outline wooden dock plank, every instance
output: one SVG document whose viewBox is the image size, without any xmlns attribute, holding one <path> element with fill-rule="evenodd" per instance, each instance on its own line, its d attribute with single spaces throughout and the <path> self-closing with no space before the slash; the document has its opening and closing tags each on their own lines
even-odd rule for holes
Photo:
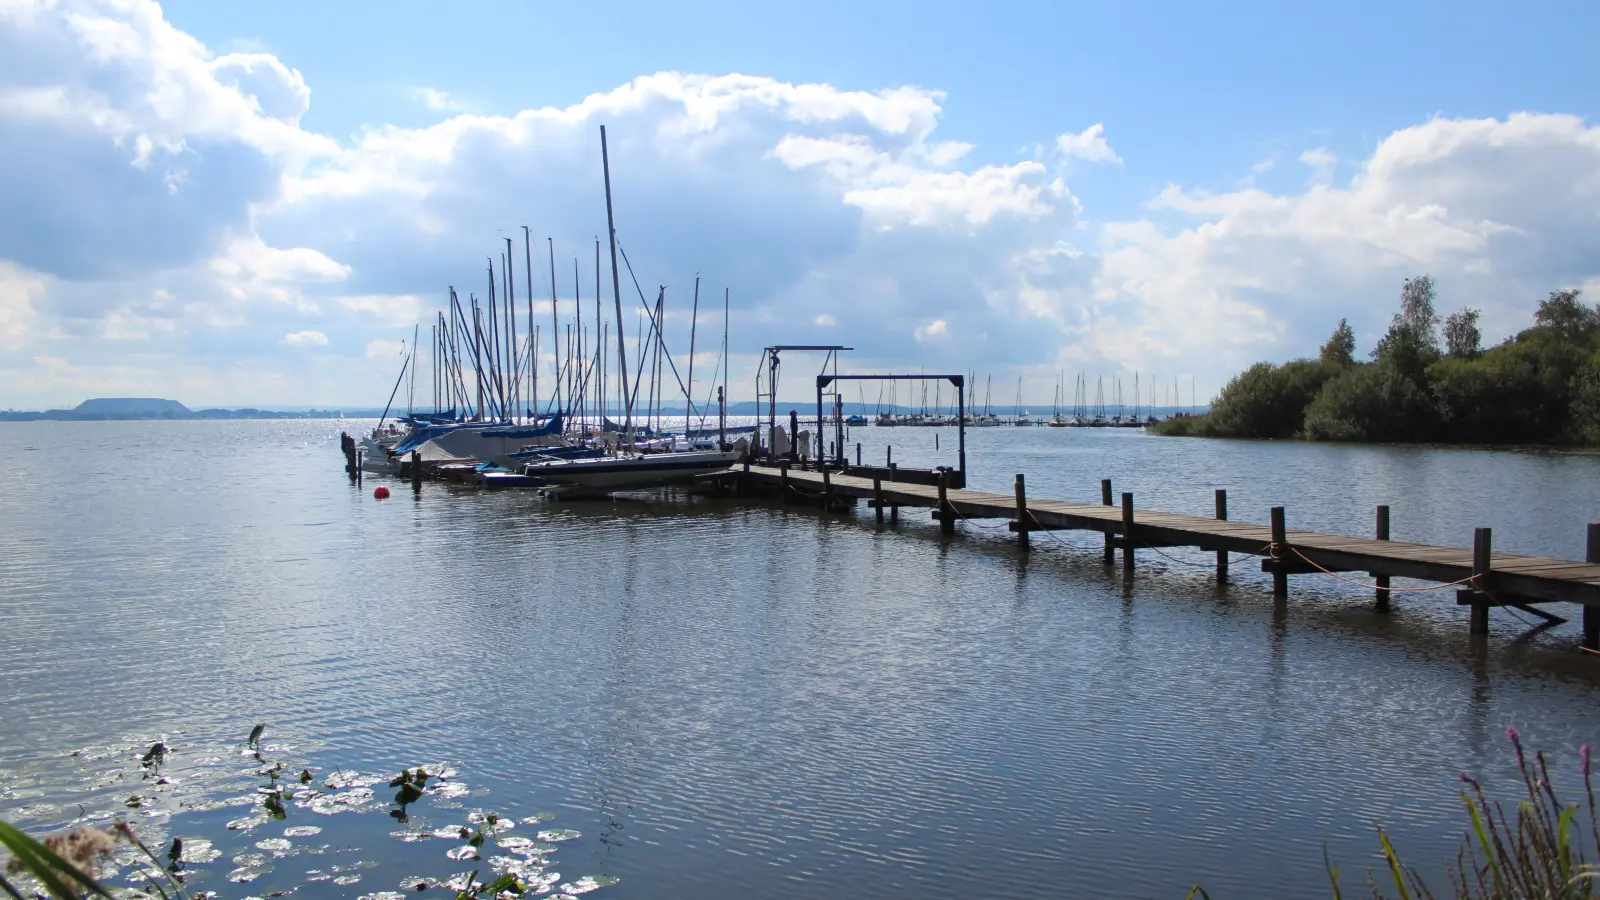
<svg viewBox="0 0 1600 900">
<path fill-rule="evenodd" d="M 1286 543 L 1304 557 L 1323 567 L 1438 582 L 1443 586 L 1466 579 L 1473 571 L 1473 550 L 1463 547 L 1446 547 L 1308 531 L 1288 531 Z M 1600 606 L 1600 564 L 1496 552 L 1490 561 L 1495 592 L 1535 602 L 1564 601 Z M 1134 508 L 1131 546 L 1159 545 L 1260 554 L 1273 540 L 1267 525 L 1156 510 Z M 1029 498 L 1027 506 L 1030 517 L 1043 528 L 1122 534 L 1125 528 L 1120 507 L 1087 502 Z M 1014 496 L 974 490 L 954 489 L 946 492 L 947 501 L 960 517 L 1015 520 L 1017 513 Z M 881 481 L 879 490 L 887 506 L 939 507 L 937 486 Z M 871 479 L 836 472 L 828 487 L 837 496 L 872 499 L 878 495 Z M 825 488 L 822 473 L 791 468 L 786 475 L 792 489 L 820 496 Z M 748 477 L 772 486 L 782 479 L 778 469 L 756 465 L 746 471 L 730 468 L 726 475 Z"/>
</svg>

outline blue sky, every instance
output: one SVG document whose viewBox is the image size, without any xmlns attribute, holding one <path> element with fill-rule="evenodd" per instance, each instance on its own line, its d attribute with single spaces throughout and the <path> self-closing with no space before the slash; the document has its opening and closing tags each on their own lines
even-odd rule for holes
<svg viewBox="0 0 1600 900">
<path fill-rule="evenodd" d="M 556 239 L 564 268 L 604 226 L 594 189 L 597 124 L 609 122 L 618 151 L 620 227 L 647 284 L 667 283 L 675 306 L 697 272 L 735 294 L 736 377 L 762 342 L 830 336 L 859 347 L 861 369 L 931 365 L 1027 379 L 1030 396 L 1048 399 L 1058 370 L 1190 378 L 1206 396 L 1249 361 L 1308 355 L 1342 315 L 1367 343 L 1380 331 L 1406 274 L 1434 273 L 1444 308 L 1479 306 L 1491 339 L 1516 330 L 1542 292 L 1600 279 L 1599 165 L 1590 41 L 1600 16 L 1594 4 L 1031 4 L 993 12 L 974 4 L 541 4 L 96 2 L 0 6 L 1 199 L 16 213 L 0 234 L 0 387 L 16 407 L 72 402 L 94 393 L 156 393 L 195 403 L 362 403 L 381 390 L 407 323 L 435 305 L 445 283 L 474 284 L 484 256 L 523 222 Z"/>
</svg>

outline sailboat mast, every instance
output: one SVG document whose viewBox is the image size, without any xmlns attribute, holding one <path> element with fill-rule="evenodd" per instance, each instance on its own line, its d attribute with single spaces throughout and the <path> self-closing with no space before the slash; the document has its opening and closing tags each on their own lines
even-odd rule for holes
<svg viewBox="0 0 1600 900">
<path fill-rule="evenodd" d="M 559 344 L 561 333 L 557 312 L 557 296 L 553 250 L 553 238 L 547 237 L 549 249 L 550 281 L 550 288 L 552 307 L 552 322 L 553 326 L 552 337 L 554 353 L 555 378 L 554 383 L 555 407 L 559 414 L 565 411 L 562 404 L 561 383 L 562 352 Z"/>
<path fill-rule="evenodd" d="M 691 337 L 688 366 L 688 380 L 684 390 L 685 398 L 685 437 L 689 436 L 691 412 L 693 407 L 692 400 L 693 373 L 696 342 L 698 307 L 698 292 L 700 279 L 697 274 L 695 281 L 691 319 Z"/>
<path fill-rule="evenodd" d="M 613 278 L 613 291 L 617 324 L 619 362 L 622 381 L 621 392 L 625 402 L 624 417 L 624 429 L 631 431 L 631 404 L 628 400 L 629 391 L 627 381 L 625 346 L 616 254 L 616 237 L 605 125 L 600 128 L 601 133 L 602 155 L 611 255 L 611 266 Z"/>
</svg>

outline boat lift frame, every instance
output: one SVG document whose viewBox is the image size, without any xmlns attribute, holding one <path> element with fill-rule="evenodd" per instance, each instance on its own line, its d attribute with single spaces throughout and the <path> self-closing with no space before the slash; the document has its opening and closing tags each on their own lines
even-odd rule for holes
<svg viewBox="0 0 1600 900">
<path fill-rule="evenodd" d="M 837 376 L 838 354 L 855 348 L 834 345 L 775 345 L 764 348 L 762 361 L 756 371 L 757 418 L 752 458 L 766 457 L 769 463 L 776 464 L 774 431 L 777 425 L 777 392 L 781 361 L 780 353 L 784 351 L 809 352 L 821 352 L 826 354 L 821 371 L 824 375 L 832 366 L 835 378 L 844 376 Z M 819 413 L 817 424 L 819 460 L 823 455 L 820 441 L 822 428 L 820 393 L 819 388 Z M 798 436 L 790 435 L 790 441 Z M 763 399 L 766 403 L 763 410 Z M 766 445 L 762 448 L 763 439 Z"/>
<path fill-rule="evenodd" d="M 966 377 L 962 375 L 921 374 L 913 375 L 881 374 L 860 374 L 840 375 L 835 373 L 817 375 L 817 414 L 819 423 L 823 421 L 823 390 L 837 381 L 853 381 L 946 380 L 957 389 L 958 463 L 960 486 L 964 487 L 966 483 L 966 466 L 965 433 L 966 429 L 965 398 Z M 835 451 L 834 462 L 842 467 L 848 464 L 844 445 L 843 422 L 842 415 L 835 415 Z"/>
</svg>

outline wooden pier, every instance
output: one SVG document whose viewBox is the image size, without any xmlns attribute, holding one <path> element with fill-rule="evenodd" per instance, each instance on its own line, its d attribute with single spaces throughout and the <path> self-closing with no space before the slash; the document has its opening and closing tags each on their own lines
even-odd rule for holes
<svg viewBox="0 0 1600 900">
<path fill-rule="evenodd" d="M 786 502 L 805 502 L 838 511 L 864 499 L 880 521 L 898 521 L 900 508 L 928 508 L 944 534 L 954 534 L 958 520 L 1005 519 L 1022 552 L 1030 549 L 1029 532 L 1067 530 L 1098 532 L 1104 536 L 1104 560 L 1112 566 L 1119 551 L 1125 570 L 1132 572 L 1138 551 L 1180 547 L 1216 552 L 1216 578 L 1227 581 L 1229 553 L 1259 557 L 1262 570 L 1272 574 L 1274 598 L 1287 599 L 1289 575 L 1321 574 L 1339 578 L 1346 572 L 1371 574 L 1376 611 L 1387 612 L 1391 593 L 1433 593 L 1456 586 L 1455 603 L 1470 608 L 1470 632 L 1485 635 L 1492 606 L 1510 607 L 1536 617 L 1543 626 L 1566 621 L 1536 604 L 1564 602 L 1583 606 L 1583 648 L 1600 652 L 1600 523 L 1588 525 L 1587 563 L 1492 551 L 1490 529 L 1476 529 L 1473 548 L 1442 547 L 1388 540 L 1388 507 L 1377 507 L 1374 538 L 1363 538 L 1289 529 L 1284 507 L 1273 507 L 1268 525 L 1229 520 L 1225 492 L 1216 491 L 1216 515 L 1212 518 L 1136 508 L 1130 492 L 1114 497 L 1110 480 L 1102 480 L 1100 504 L 1028 499 L 1023 475 L 1016 475 L 1013 495 L 953 488 L 935 471 L 933 485 L 848 474 L 850 471 L 747 464 L 719 477 L 747 493 L 776 493 Z M 1425 588 L 1392 588 L 1390 580 L 1397 577 L 1437 583 Z"/>
</svg>

